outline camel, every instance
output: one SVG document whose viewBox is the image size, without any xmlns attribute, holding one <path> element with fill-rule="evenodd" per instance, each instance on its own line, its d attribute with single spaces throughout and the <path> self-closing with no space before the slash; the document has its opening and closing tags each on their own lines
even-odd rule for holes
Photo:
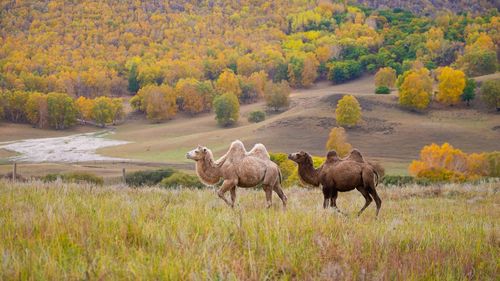
<svg viewBox="0 0 500 281">
<path fill-rule="evenodd" d="M 269 155 L 265 147 L 261 144 L 256 144 L 251 151 L 247 152 L 241 141 L 234 141 L 226 154 L 216 161 L 214 159 L 211 150 L 203 146 L 199 146 L 186 154 L 186 158 L 196 161 L 196 172 L 201 181 L 207 185 L 214 185 L 223 177 L 223 183 L 217 193 L 219 197 L 225 201 L 229 206 L 234 207 L 236 196 L 236 187 L 250 188 L 261 184 L 266 194 L 267 207 L 270 208 L 272 203 L 272 191 L 276 192 L 283 204 L 284 209 L 286 206 L 287 198 L 281 187 L 281 172 L 278 166 L 270 160 Z M 228 190 L 231 194 L 231 202 L 224 196 Z"/>
<path fill-rule="evenodd" d="M 378 216 L 381 206 L 381 200 L 378 195 L 375 188 L 378 183 L 379 175 L 373 166 L 364 160 L 361 154 L 358 150 L 353 150 L 351 154 L 346 158 L 342 159 L 338 157 L 336 152 L 332 150 L 328 152 L 326 161 L 320 168 L 314 168 L 312 158 L 308 153 L 302 151 L 295 153 L 289 154 L 288 158 L 298 164 L 298 171 L 300 180 L 315 187 L 321 185 L 324 196 L 323 208 L 327 208 L 329 202 L 331 207 L 339 210 L 336 204 L 336 200 L 339 192 L 345 192 L 356 189 L 365 197 L 366 203 L 358 213 L 358 217 L 366 209 L 374 199 L 377 207 L 376 216 Z"/>
</svg>

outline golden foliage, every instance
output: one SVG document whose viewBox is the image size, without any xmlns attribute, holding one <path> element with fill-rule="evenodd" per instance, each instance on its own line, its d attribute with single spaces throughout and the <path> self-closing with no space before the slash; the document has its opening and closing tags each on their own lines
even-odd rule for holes
<svg viewBox="0 0 500 281">
<path fill-rule="evenodd" d="M 242 92 L 242 91 L 240 87 L 240 83 L 238 77 L 229 69 L 225 69 L 221 74 L 217 80 L 215 85 L 216 89 L 219 94 L 229 93 L 234 95 L 239 98 Z"/>
<path fill-rule="evenodd" d="M 430 102 L 433 85 L 430 75 L 429 71 L 425 68 L 421 68 L 416 70 L 411 70 L 404 74 L 404 78 L 403 82 L 399 88 L 399 103 L 404 106 L 414 109 L 421 110 L 427 108 Z"/>
<path fill-rule="evenodd" d="M 393 68 L 389 67 L 384 67 L 379 69 L 375 75 L 375 83 L 376 87 L 384 86 L 390 88 L 394 87 L 396 80 L 396 72 Z"/>
<path fill-rule="evenodd" d="M 423 147 L 420 153 L 420 159 L 412 161 L 408 169 L 411 175 L 418 177 L 425 178 L 435 181 L 462 181 L 466 179 L 474 179 L 483 176 L 488 176 L 490 171 L 487 153 L 477 153 L 467 154 L 447 143 L 440 146 L 434 143 Z"/>
<path fill-rule="evenodd" d="M 351 144 L 347 142 L 347 136 L 344 128 L 340 127 L 335 127 L 330 131 L 328 139 L 326 145 L 326 149 L 329 150 L 335 150 L 341 158 L 347 156 L 352 149 L 352 145 Z"/>
<path fill-rule="evenodd" d="M 466 80 L 465 79 L 465 74 L 459 70 L 455 70 L 450 67 L 444 67 L 438 70 L 439 73 L 438 78 L 439 83 L 438 88 L 439 90 L 436 97 L 439 102 L 451 105 L 459 104 L 461 95 L 462 95 Z"/>
</svg>

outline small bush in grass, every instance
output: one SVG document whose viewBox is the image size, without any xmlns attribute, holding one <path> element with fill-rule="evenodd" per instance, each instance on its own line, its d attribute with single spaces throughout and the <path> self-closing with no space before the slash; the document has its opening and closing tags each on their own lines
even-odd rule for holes
<svg viewBox="0 0 500 281">
<path fill-rule="evenodd" d="M 72 182 L 79 183 L 83 182 L 92 183 L 98 185 L 103 185 L 104 181 L 102 177 L 94 175 L 94 174 L 82 172 L 71 172 L 73 173 L 66 174 L 63 176 L 63 180 L 67 182 Z"/>
<path fill-rule="evenodd" d="M 248 121 L 253 123 L 257 123 L 265 120 L 266 116 L 264 112 L 259 110 L 250 112 L 248 117 Z"/>
<path fill-rule="evenodd" d="M 73 173 L 63 174 L 48 174 L 42 177 L 41 180 L 45 182 L 51 182 L 56 181 L 60 177 L 62 181 L 67 182 L 81 183 L 83 182 L 92 183 L 98 185 L 103 185 L 104 181 L 102 177 L 90 173 L 82 172 L 71 172 Z"/>
<path fill-rule="evenodd" d="M 163 179 L 160 183 L 161 186 L 165 188 L 187 187 L 188 188 L 197 188 L 199 189 L 204 187 L 204 186 L 195 175 L 192 175 L 181 172 L 175 172 L 175 173 L 168 177 Z"/>
<path fill-rule="evenodd" d="M 411 176 L 391 175 L 385 175 L 382 180 L 383 184 L 387 186 L 388 185 L 402 186 L 414 183 L 415 181 L 413 177 Z"/>
<path fill-rule="evenodd" d="M 390 89 L 388 87 L 384 86 L 380 86 L 376 88 L 375 93 L 378 94 L 390 94 Z"/>
<path fill-rule="evenodd" d="M 145 171 L 139 171 L 126 175 L 126 184 L 137 187 L 145 185 L 149 186 L 154 185 L 160 183 L 163 179 L 171 176 L 175 171 L 170 168 L 155 170 Z"/>
</svg>

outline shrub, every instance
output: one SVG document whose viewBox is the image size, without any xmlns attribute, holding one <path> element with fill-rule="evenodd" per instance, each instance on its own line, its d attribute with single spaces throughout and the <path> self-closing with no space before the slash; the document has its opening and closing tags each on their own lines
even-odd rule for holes
<svg viewBox="0 0 500 281">
<path fill-rule="evenodd" d="M 376 94 L 390 94 L 390 89 L 388 87 L 384 86 L 380 86 L 376 88 L 375 93 Z"/>
<path fill-rule="evenodd" d="M 431 169 L 426 169 L 419 172 L 417 176 L 418 179 L 425 179 L 429 181 L 434 183 L 439 182 L 464 182 L 466 179 L 465 175 L 461 173 L 449 170 L 442 168 L 429 168 Z"/>
<path fill-rule="evenodd" d="M 83 182 L 92 183 L 98 185 L 102 185 L 104 182 L 103 178 L 90 173 L 80 172 L 74 172 L 67 174 L 63 175 L 63 180 L 67 182 L 73 182 L 78 183 Z"/>
<path fill-rule="evenodd" d="M 387 186 L 388 185 L 402 186 L 414 183 L 415 181 L 415 179 L 411 176 L 391 175 L 387 175 L 383 177 L 382 183 Z"/>
<path fill-rule="evenodd" d="M 360 76 L 362 72 L 362 68 L 360 63 L 356 61 L 352 60 L 348 60 L 344 61 L 331 62 L 328 66 L 329 70 L 328 79 L 336 84 L 345 82 L 352 79 L 356 78 Z"/>
<path fill-rule="evenodd" d="M 149 186 L 154 185 L 160 183 L 163 179 L 168 177 L 172 175 L 175 171 L 171 168 L 162 169 L 149 171 L 139 171 L 126 175 L 126 184 L 137 187 L 140 186 L 145 186 L 143 185 Z"/>
<path fill-rule="evenodd" d="M 375 76 L 375 85 L 378 87 L 384 86 L 389 88 L 390 87 L 394 87 L 397 78 L 396 76 L 396 72 L 393 68 L 389 67 L 386 67 L 379 69 Z"/>
<path fill-rule="evenodd" d="M 160 186 L 167 188 L 187 187 L 190 188 L 197 188 L 199 189 L 204 187 L 204 186 L 199 180 L 197 176 L 192 175 L 181 172 L 175 172 L 170 176 L 166 178 L 165 178 L 160 182 Z"/>
<path fill-rule="evenodd" d="M 257 110 L 258 111 L 253 111 L 249 113 L 248 120 L 249 122 L 256 123 L 264 121 L 266 117 L 265 113 L 263 111 Z"/>
<path fill-rule="evenodd" d="M 291 90 L 287 82 L 286 81 L 282 81 L 277 83 L 270 82 L 266 83 L 264 88 L 264 92 L 266 103 L 268 107 L 275 111 L 279 111 L 281 108 L 285 108 L 289 106 L 289 101 L 290 103 L 289 97 Z"/>
<path fill-rule="evenodd" d="M 70 172 L 72 173 L 64 174 L 48 174 L 42 177 L 41 180 L 45 182 L 51 182 L 56 181 L 59 177 L 63 182 L 82 183 L 82 182 L 91 183 L 97 185 L 103 185 L 104 181 L 102 177 L 90 173 L 84 172 Z"/>
<path fill-rule="evenodd" d="M 496 79 L 494 80 L 490 80 L 483 83 L 480 90 L 482 99 L 486 104 L 492 108 L 496 108 L 497 111 L 500 111 L 500 79 Z"/>
</svg>

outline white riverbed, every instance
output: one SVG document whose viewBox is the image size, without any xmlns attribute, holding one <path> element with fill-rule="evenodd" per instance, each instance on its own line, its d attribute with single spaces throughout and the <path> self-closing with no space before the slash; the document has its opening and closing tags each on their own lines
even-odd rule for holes
<svg viewBox="0 0 500 281">
<path fill-rule="evenodd" d="M 9 160 L 20 162 L 32 162 L 36 163 L 45 162 L 57 162 L 68 163 L 92 161 L 122 161 L 128 159 L 102 156 L 95 151 L 101 148 L 126 144 L 130 142 L 104 138 L 111 132 L 98 132 L 94 133 L 79 134 L 63 137 L 51 138 L 27 139 L 3 143 L 0 143 L 0 149 L 4 149 L 18 153 L 18 156 L 9 157 Z"/>
</svg>

